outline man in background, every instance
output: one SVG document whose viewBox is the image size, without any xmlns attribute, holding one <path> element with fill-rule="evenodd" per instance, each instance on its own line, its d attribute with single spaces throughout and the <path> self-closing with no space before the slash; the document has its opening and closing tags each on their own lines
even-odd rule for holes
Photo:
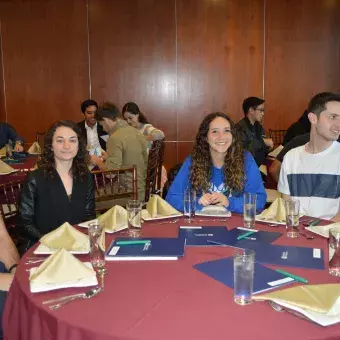
<svg viewBox="0 0 340 340">
<path fill-rule="evenodd" d="M 272 139 L 266 137 L 265 131 L 261 123 L 263 119 L 264 113 L 264 102 L 266 101 L 257 97 L 249 97 L 244 100 L 242 106 L 245 117 L 236 124 L 236 128 L 237 128 L 240 134 L 243 144 L 243 148 L 251 152 L 258 166 L 264 165 L 266 157 L 270 150 L 273 149 L 273 143 Z"/>
<path fill-rule="evenodd" d="M 23 147 L 24 139 L 20 137 L 19 136 L 14 128 L 14 127 L 7 123 L 1 121 L 0 126 L 0 149 L 4 147 L 7 144 L 12 144 L 14 152 L 23 152 L 24 148 Z"/>
</svg>

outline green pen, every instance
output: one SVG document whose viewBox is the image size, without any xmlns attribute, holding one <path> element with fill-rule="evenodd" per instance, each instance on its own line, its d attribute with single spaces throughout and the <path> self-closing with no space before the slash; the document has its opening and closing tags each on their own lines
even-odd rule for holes
<svg viewBox="0 0 340 340">
<path fill-rule="evenodd" d="M 310 223 L 309 227 L 315 226 L 322 220 L 319 219 L 317 220 L 313 221 L 315 222 Z"/>
<path fill-rule="evenodd" d="M 279 269 L 276 269 L 276 272 L 280 273 L 288 277 L 292 278 L 297 281 L 304 283 L 308 283 L 308 280 L 307 280 L 303 278 L 287 272 Z"/>
<path fill-rule="evenodd" d="M 151 243 L 151 241 L 149 240 L 127 240 L 125 241 L 118 241 L 117 240 L 116 245 L 131 245 L 142 244 Z"/>
<path fill-rule="evenodd" d="M 255 233 L 255 231 L 251 231 L 247 232 L 237 237 L 237 240 L 240 240 L 246 238 L 246 237 L 251 235 Z"/>
</svg>

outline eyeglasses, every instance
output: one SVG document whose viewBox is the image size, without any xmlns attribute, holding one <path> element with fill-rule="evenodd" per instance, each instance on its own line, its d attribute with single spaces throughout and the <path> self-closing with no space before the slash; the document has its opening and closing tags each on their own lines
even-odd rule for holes
<svg viewBox="0 0 340 340">
<path fill-rule="evenodd" d="M 257 108 L 255 109 L 263 113 L 265 112 L 264 108 Z"/>
</svg>

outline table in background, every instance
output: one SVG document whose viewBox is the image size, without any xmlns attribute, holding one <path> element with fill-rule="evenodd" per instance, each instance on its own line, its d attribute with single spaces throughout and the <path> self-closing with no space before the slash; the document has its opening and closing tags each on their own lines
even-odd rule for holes
<svg viewBox="0 0 340 340">
<path fill-rule="evenodd" d="M 108 271 L 105 282 L 105 291 L 92 299 L 73 302 L 56 311 L 52 311 L 41 301 L 84 291 L 89 288 L 73 288 L 34 294 L 30 293 L 27 268 L 24 264 L 26 256 L 32 256 L 32 250 L 25 255 L 18 266 L 15 278 L 9 293 L 4 312 L 4 328 L 7 339 L 45 340 L 51 339 L 66 340 L 81 340 L 85 339 L 98 340 L 176 340 L 187 339 L 191 340 L 222 339 L 300 340 L 307 339 L 330 340 L 340 339 L 340 324 L 324 328 L 303 320 L 286 312 L 281 313 L 274 311 L 266 302 L 255 302 L 248 306 L 238 306 L 233 301 L 233 290 L 196 270 L 192 266 L 198 263 L 230 256 L 234 253 L 231 247 L 206 247 L 187 247 L 183 258 L 176 261 L 132 261 L 108 262 L 107 267 Z M 177 237 L 179 225 L 186 225 L 182 217 L 178 223 L 157 225 L 156 221 L 143 223 L 143 237 Z M 340 283 L 338 278 L 330 276 L 327 269 L 322 271 L 307 269 L 280 267 L 309 280 L 309 284 L 330 283 Z M 311 242 L 302 237 L 295 239 L 288 239 L 284 235 L 274 242 L 276 244 L 323 248 L 325 252 L 325 263 L 328 257 L 327 240 L 317 235 Z M 226 225 L 230 228 L 242 225 L 242 217 L 235 215 L 226 222 L 197 222 L 192 225 Z M 263 230 L 284 232 L 284 228 L 273 228 L 257 222 L 256 228 Z M 89 261 L 88 255 L 78 256 L 82 261 Z M 106 240 L 108 245 L 115 236 L 109 235 Z"/>
<path fill-rule="evenodd" d="M 18 158 L 19 162 L 20 163 L 13 163 L 9 164 L 12 168 L 20 170 L 28 169 L 27 170 L 26 172 L 22 171 L 20 171 L 5 175 L 0 175 L 0 184 L 5 184 L 14 181 L 22 181 L 25 179 L 27 172 L 28 171 L 34 167 L 37 162 L 38 158 L 39 157 L 35 156 L 30 155 L 22 159 Z"/>
</svg>

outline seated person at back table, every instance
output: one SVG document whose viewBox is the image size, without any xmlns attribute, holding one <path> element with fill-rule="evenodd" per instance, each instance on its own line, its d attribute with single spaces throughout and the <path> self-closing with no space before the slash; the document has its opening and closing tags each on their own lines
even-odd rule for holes
<svg viewBox="0 0 340 340">
<path fill-rule="evenodd" d="M 13 149 L 16 152 L 23 152 L 24 149 L 23 146 L 24 139 L 18 136 L 18 135 L 14 127 L 9 124 L 4 122 L 0 122 L 0 149 L 10 142 L 14 144 Z"/>
<path fill-rule="evenodd" d="M 11 238 L 8 233 L 5 225 L 1 215 L 0 216 L 0 321 L 2 318 L 2 314 L 4 306 L 8 291 L 10 287 L 16 270 L 16 266 L 19 261 L 19 255 L 17 250 Z M 0 339 L 2 339 L 2 328 L 0 323 Z"/>
<path fill-rule="evenodd" d="M 318 94 L 311 99 L 308 108 L 308 116 L 311 123 L 310 141 L 307 144 L 290 150 L 284 157 L 280 173 L 278 189 L 283 195 L 284 200 L 291 197 L 300 201 L 300 213 L 311 216 L 340 222 L 340 145 L 337 141 L 340 134 L 340 94 L 334 93 L 324 92 Z"/>
<path fill-rule="evenodd" d="M 162 130 L 157 129 L 150 124 L 147 119 L 140 111 L 138 105 L 132 102 L 129 102 L 123 106 L 122 113 L 123 117 L 128 123 L 130 125 L 134 127 L 140 131 L 144 135 L 148 142 L 148 152 L 151 147 L 152 141 L 164 139 L 165 136 Z"/>
<path fill-rule="evenodd" d="M 243 101 L 242 107 L 244 112 L 245 117 L 236 124 L 236 128 L 237 128 L 240 134 L 244 149 L 251 152 L 258 166 L 265 165 L 265 160 L 267 155 L 274 145 L 272 139 L 266 138 L 265 131 L 261 123 L 263 119 L 264 113 L 264 100 L 256 97 L 249 97 Z"/>
<path fill-rule="evenodd" d="M 87 153 L 85 147 L 85 143 L 78 126 L 71 121 L 58 121 L 52 125 L 46 135 L 44 148 L 41 159 L 38 164 L 38 169 L 29 173 L 26 178 L 21 194 L 19 206 L 19 226 L 23 228 L 24 235 L 28 241 L 27 247 L 31 246 L 45 234 L 55 229 L 67 221 L 72 225 L 95 218 L 95 207 L 93 178 L 87 167 Z"/>
<path fill-rule="evenodd" d="M 84 116 L 84 120 L 77 123 L 80 129 L 86 144 L 88 150 L 91 155 L 95 154 L 99 156 L 103 155 L 105 159 L 106 153 L 102 151 L 106 149 L 106 141 L 102 137 L 107 135 L 100 124 L 99 125 L 96 119 L 95 120 L 95 115 L 98 108 L 97 102 L 91 99 L 89 99 L 82 102 L 81 106 L 81 110 Z"/>
<path fill-rule="evenodd" d="M 106 102 L 97 112 L 96 119 L 103 128 L 109 135 L 107 142 L 107 158 L 105 162 L 96 156 L 91 156 L 91 161 L 93 165 L 97 165 L 102 170 L 108 170 L 117 168 L 128 167 L 136 165 L 137 169 L 138 195 L 139 200 L 144 200 L 145 190 L 145 182 L 148 156 L 147 153 L 146 139 L 137 129 L 129 125 L 125 120 L 121 119 L 119 109 L 112 103 Z"/>
<path fill-rule="evenodd" d="M 201 210 L 204 206 L 213 205 L 223 206 L 232 212 L 243 213 L 243 192 L 257 193 L 257 210 L 261 212 L 266 202 L 266 194 L 258 167 L 250 153 L 243 150 L 234 126 L 233 122 L 226 114 L 217 112 L 208 115 L 200 125 L 195 144 L 191 155 L 185 161 L 175 179 L 170 187 L 166 197 L 166 201 L 179 211 L 183 211 L 184 207 L 183 198 L 185 189 L 189 187 L 193 188 L 196 192 L 197 198 L 197 210 Z"/>
<path fill-rule="evenodd" d="M 289 127 L 285 135 L 283 140 L 282 145 L 285 146 L 292 140 L 296 137 L 310 132 L 311 125 L 309 120 L 308 117 L 308 112 L 309 111 L 305 110 L 301 117 L 295 122 L 291 125 Z"/>
</svg>

